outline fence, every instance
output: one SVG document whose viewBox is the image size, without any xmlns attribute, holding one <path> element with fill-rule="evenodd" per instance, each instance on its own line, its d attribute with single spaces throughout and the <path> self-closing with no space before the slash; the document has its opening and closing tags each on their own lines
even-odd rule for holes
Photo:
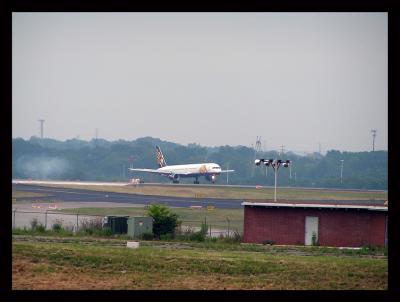
<svg viewBox="0 0 400 302">
<path fill-rule="evenodd" d="M 95 219 L 104 218 L 104 215 L 90 215 L 84 214 L 62 213 L 50 210 L 40 211 L 30 211 L 14 209 L 12 211 L 12 228 L 25 228 L 30 229 L 32 221 L 36 219 L 37 223 L 43 225 L 48 230 L 52 229 L 52 226 L 57 223 L 61 223 L 64 228 L 71 230 L 75 232 L 86 222 Z M 224 220 L 216 220 L 210 219 L 205 216 L 204 219 L 198 220 L 182 220 L 180 232 L 191 231 L 197 231 L 201 229 L 201 224 L 205 222 L 208 226 L 208 231 L 207 235 L 211 237 L 230 237 L 235 235 L 235 233 L 242 233 L 243 221 L 229 219 L 229 217 Z"/>
<path fill-rule="evenodd" d="M 55 223 L 60 223 L 67 229 L 75 231 L 79 230 L 79 226 L 85 223 L 86 221 L 96 219 L 102 218 L 105 216 L 95 215 L 88 215 L 67 213 L 63 213 L 46 210 L 47 211 L 25 211 L 14 209 L 12 212 L 12 228 L 31 228 L 31 224 L 34 219 L 36 219 L 37 223 L 43 225 L 46 229 L 50 230 Z"/>
<path fill-rule="evenodd" d="M 202 220 L 182 220 L 181 231 L 183 232 L 186 230 L 192 230 L 196 231 L 200 230 L 202 223 L 206 223 L 208 227 L 208 231 L 207 235 L 210 237 L 221 237 L 219 236 L 227 237 L 231 237 L 235 235 L 235 233 L 242 233 L 243 226 L 243 221 L 233 220 L 228 218 L 225 220 L 211 220 L 206 217 Z"/>
</svg>

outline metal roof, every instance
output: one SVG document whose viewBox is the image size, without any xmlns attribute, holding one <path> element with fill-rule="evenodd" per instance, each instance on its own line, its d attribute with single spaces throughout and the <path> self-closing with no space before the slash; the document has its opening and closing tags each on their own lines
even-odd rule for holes
<svg viewBox="0 0 400 302">
<path fill-rule="evenodd" d="M 247 206 L 274 207 L 281 207 L 304 208 L 318 208 L 341 209 L 363 209 L 375 211 L 388 211 L 388 207 L 384 205 L 384 201 L 377 203 L 376 201 L 368 203 L 367 204 L 364 200 L 364 204 L 350 203 L 346 201 L 335 201 L 335 203 L 326 201 L 304 201 L 300 200 L 296 201 L 281 201 L 277 202 L 271 201 L 255 201 L 245 201 L 240 205 Z"/>
</svg>

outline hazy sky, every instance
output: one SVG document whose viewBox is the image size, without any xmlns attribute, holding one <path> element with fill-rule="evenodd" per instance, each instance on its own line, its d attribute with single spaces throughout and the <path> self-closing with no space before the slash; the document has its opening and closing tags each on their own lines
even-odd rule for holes
<svg viewBox="0 0 400 302">
<path fill-rule="evenodd" d="M 266 150 L 277 149 L 283 144 L 286 150 L 317 151 L 320 143 L 323 152 L 332 149 L 347 151 L 368 151 L 372 149 L 371 129 L 377 129 L 375 150 L 386 150 L 388 125 L 388 44 L 387 13 L 12 13 L 12 136 L 26 138 L 40 135 L 40 118 L 45 119 L 43 136 L 61 140 L 77 137 L 87 140 L 94 138 L 97 127 L 99 137 L 109 140 L 125 139 L 129 141 L 146 135 L 182 144 L 195 143 L 206 146 L 235 145 L 251 146 L 259 135 Z"/>
</svg>

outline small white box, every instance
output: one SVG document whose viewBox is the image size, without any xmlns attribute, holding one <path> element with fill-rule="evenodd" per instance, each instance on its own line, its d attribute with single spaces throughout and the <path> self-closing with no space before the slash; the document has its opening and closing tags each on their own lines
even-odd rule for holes
<svg viewBox="0 0 400 302">
<path fill-rule="evenodd" d="M 137 241 L 127 241 L 127 247 L 130 248 L 138 248 L 139 246 L 139 242 Z"/>
</svg>

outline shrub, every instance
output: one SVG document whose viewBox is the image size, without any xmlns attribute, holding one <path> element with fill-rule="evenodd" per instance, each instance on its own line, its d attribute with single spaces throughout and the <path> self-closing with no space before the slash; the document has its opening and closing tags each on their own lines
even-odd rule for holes
<svg viewBox="0 0 400 302">
<path fill-rule="evenodd" d="M 147 211 L 148 216 L 153 217 L 153 231 L 154 237 L 160 239 L 161 235 L 170 234 L 175 235 L 175 230 L 179 224 L 178 215 L 170 211 L 166 206 L 153 204 L 155 205 L 150 205 Z"/>
<path fill-rule="evenodd" d="M 164 234 L 160 235 L 160 239 L 163 240 L 168 240 L 166 241 L 173 239 L 174 237 L 172 233 L 166 233 L 168 234 Z"/>
<path fill-rule="evenodd" d="M 63 230 L 62 221 L 57 219 L 55 223 L 52 226 L 52 230 L 56 232 L 61 232 Z"/>
<path fill-rule="evenodd" d="M 30 222 L 31 226 L 31 230 L 34 231 L 41 233 L 44 233 L 46 230 L 43 224 L 39 223 L 37 218 L 33 218 Z"/>
<path fill-rule="evenodd" d="M 232 241 L 237 242 L 241 242 L 242 240 L 242 236 L 238 230 L 235 230 L 232 237 L 231 238 Z M 271 244 L 275 243 L 272 241 L 271 241 L 272 242 Z"/>
<path fill-rule="evenodd" d="M 84 235 L 91 235 L 108 236 L 112 234 L 111 229 L 108 227 L 103 228 L 103 219 L 100 217 L 94 217 L 96 218 L 88 219 L 82 219 L 79 225 L 79 232 Z"/>
<path fill-rule="evenodd" d="M 189 236 L 189 240 L 194 241 L 198 241 L 202 242 L 205 241 L 205 235 L 203 234 L 199 231 L 194 233 Z"/>
<path fill-rule="evenodd" d="M 198 241 L 203 242 L 205 241 L 208 229 L 208 226 L 205 220 L 201 225 L 200 230 L 196 232 L 193 231 L 193 229 L 188 230 L 185 237 L 186 237 L 186 239 L 193 241 Z"/>
<path fill-rule="evenodd" d="M 45 233 L 46 230 L 44 225 L 40 224 L 38 226 L 37 224 L 36 230 L 41 233 Z"/>
<path fill-rule="evenodd" d="M 36 217 L 34 218 L 30 221 L 31 229 L 31 230 L 35 230 L 38 224 L 38 220 Z"/>
<path fill-rule="evenodd" d="M 112 231 L 110 227 L 106 227 L 101 230 L 97 232 L 100 232 L 98 233 L 99 235 L 108 236 L 112 236 Z"/>
<path fill-rule="evenodd" d="M 153 233 L 146 232 L 141 234 L 141 239 L 144 240 L 152 240 L 154 237 Z"/>
</svg>

